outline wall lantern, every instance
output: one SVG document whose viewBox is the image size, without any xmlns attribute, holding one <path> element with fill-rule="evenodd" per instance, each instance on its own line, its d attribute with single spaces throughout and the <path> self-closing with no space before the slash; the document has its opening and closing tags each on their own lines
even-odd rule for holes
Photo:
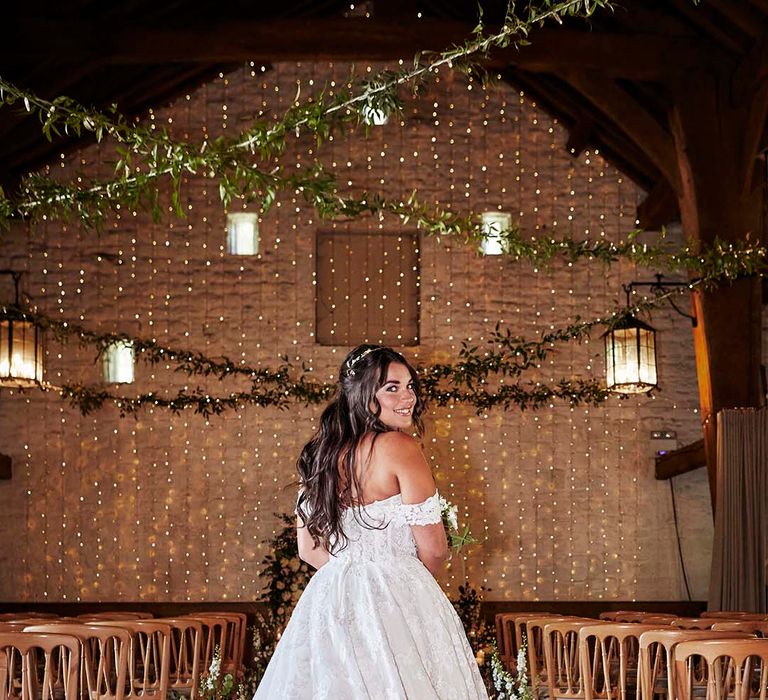
<svg viewBox="0 0 768 700">
<path fill-rule="evenodd" d="M 367 125 L 372 126 L 383 126 L 387 124 L 389 120 L 388 115 L 382 110 L 366 104 L 362 109 L 363 122 Z"/>
<path fill-rule="evenodd" d="M 103 369 L 105 382 L 110 383 L 133 383 L 135 375 L 134 371 L 135 361 L 134 347 L 132 342 L 128 340 L 118 340 L 109 344 L 105 349 L 103 353 Z"/>
<path fill-rule="evenodd" d="M 653 327 L 637 319 L 630 314 L 619 321 L 602 336 L 605 344 L 606 372 L 606 381 L 608 390 L 617 393 L 628 394 L 646 393 L 657 387 L 656 345 L 655 338 L 656 332 Z"/>
<path fill-rule="evenodd" d="M 9 270 L 0 270 L 0 274 L 6 274 L 13 277 L 15 292 L 15 303 L 0 307 L 0 386 L 18 388 L 34 386 L 41 383 L 43 378 L 43 331 L 19 305 L 19 281 L 22 273 Z"/>
<path fill-rule="evenodd" d="M 634 317 L 630 312 L 630 296 L 634 287 L 649 286 L 657 298 L 664 298 L 677 313 L 690 319 L 695 328 L 697 318 L 684 312 L 677 306 L 672 297 L 677 293 L 674 289 L 684 287 L 692 288 L 689 282 L 662 281 L 662 274 L 656 274 L 654 282 L 632 282 L 628 285 L 623 285 L 627 301 L 627 313 L 602 335 L 605 346 L 606 378 L 607 390 L 621 394 L 632 394 L 647 393 L 658 387 L 656 344 L 656 331 L 652 326 Z"/>
<path fill-rule="evenodd" d="M 488 211 L 482 213 L 481 218 L 482 223 L 481 228 L 483 236 L 480 246 L 480 251 L 485 255 L 500 255 L 506 252 L 506 244 L 503 234 L 511 230 L 512 220 L 511 214 L 507 212 L 497 211 Z"/>
<path fill-rule="evenodd" d="M 258 255 L 259 242 L 258 214 L 250 212 L 236 212 L 227 214 L 227 252 L 232 255 Z"/>
</svg>

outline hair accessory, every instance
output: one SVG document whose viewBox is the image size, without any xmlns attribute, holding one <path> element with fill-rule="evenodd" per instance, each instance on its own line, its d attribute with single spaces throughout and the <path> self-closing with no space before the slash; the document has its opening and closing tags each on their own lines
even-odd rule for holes
<svg viewBox="0 0 768 700">
<path fill-rule="evenodd" d="M 347 369 L 347 376 L 354 376 L 355 374 L 354 365 L 358 363 L 362 359 L 369 354 L 377 350 L 382 349 L 379 347 L 374 347 L 366 350 L 359 354 L 358 356 L 351 359 L 346 363 Z"/>
</svg>

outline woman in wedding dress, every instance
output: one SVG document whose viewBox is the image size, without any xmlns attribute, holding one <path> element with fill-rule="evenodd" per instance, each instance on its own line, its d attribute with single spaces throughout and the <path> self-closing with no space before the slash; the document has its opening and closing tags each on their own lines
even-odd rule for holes
<svg viewBox="0 0 768 700">
<path fill-rule="evenodd" d="M 336 396 L 322 413 L 319 429 L 303 450 L 297 464 L 301 486 L 297 506 L 297 533 L 300 558 L 318 569 L 301 596 L 254 696 L 254 700 L 483 700 L 489 699 L 459 617 L 434 578 L 446 559 L 448 550 L 435 481 L 412 431 L 421 434 L 423 404 L 419 396 L 417 374 L 402 355 L 388 348 L 363 344 L 350 353 L 341 366 Z"/>
</svg>

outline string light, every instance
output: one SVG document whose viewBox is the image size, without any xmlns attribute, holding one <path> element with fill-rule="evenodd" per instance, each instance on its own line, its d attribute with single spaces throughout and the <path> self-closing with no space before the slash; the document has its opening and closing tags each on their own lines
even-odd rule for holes
<svg viewBox="0 0 768 700">
<path fill-rule="evenodd" d="M 294 459 L 317 425 L 320 406 L 290 410 L 241 408 L 209 424 L 197 416 L 154 411 L 122 422 L 112 408 L 85 419 L 47 395 L 25 395 L 23 411 L 12 411 L 15 400 L 0 403 L 4 426 L 20 441 L 5 448 L 20 454 L 19 492 L 27 517 L 4 523 L 4 531 L 27 542 L 23 568 L 0 590 L 5 600 L 253 600 L 259 592 L 258 563 L 265 554 L 263 543 L 281 527 L 272 514 L 294 510 Z M 675 572 L 645 567 L 649 553 L 673 557 L 672 543 L 646 531 L 664 512 L 649 494 L 659 494 L 645 458 L 642 421 L 673 420 L 681 435 L 698 429 L 694 371 L 692 353 L 674 356 L 676 380 L 659 400 L 644 399 L 590 410 L 555 406 L 537 414 L 510 412 L 476 416 L 470 408 L 452 404 L 427 415 L 425 451 L 441 491 L 459 507 L 482 545 L 468 548 L 466 561 L 453 561 L 440 578 L 452 596 L 465 575 L 497 600 L 673 597 Z M 196 348 L 255 366 L 273 367 L 282 353 L 309 361 L 318 381 L 332 381 L 346 347 L 315 344 L 315 248 L 316 216 L 299 196 L 285 196 L 258 220 L 263 236 L 258 256 L 231 259 L 223 247 L 224 216 L 217 194 L 203 181 L 191 180 L 185 190 L 186 221 L 166 219 L 154 226 L 146 213 L 121 210 L 99 238 L 71 235 L 74 228 L 50 223 L 31 230 L 24 244 L 34 303 L 54 316 L 87 318 L 104 330 L 119 330 L 130 320 L 143 333 L 171 345 Z M 596 234 L 615 241 L 635 226 L 632 211 L 641 193 L 592 151 L 572 160 L 565 151 L 566 132 L 523 94 L 503 85 L 485 92 L 477 84 L 439 70 L 434 89 L 407 101 L 402 125 L 371 129 L 365 139 L 341 134 L 319 149 L 307 139 L 291 142 L 282 162 L 305 165 L 317 156 L 335 162 L 344 182 L 400 198 L 414 188 L 448 209 L 511 210 L 529 236 Z M 482 344 L 499 319 L 528 338 L 579 315 L 590 317 L 611 307 L 625 268 L 556 263 L 548 270 L 500 257 L 485 259 L 455 242 L 425 237 L 419 242 L 420 344 L 404 351 L 424 363 L 454 360 L 464 337 Z M 282 114 L 297 91 L 318 91 L 327 79 L 346 87 L 348 64 L 249 64 L 149 115 L 152 122 L 211 139 L 258 113 Z M 537 370 L 537 382 L 573 372 L 583 376 L 600 372 L 594 344 L 570 345 Z M 95 371 L 87 351 L 50 345 L 46 365 L 57 383 L 74 374 L 87 380 Z M 189 379 L 159 363 L 137 378 L 138 390 L 185 387 Z M 103 165 L 96 147 L 59 161 L 56 172 L 98 171 Z M 659 324 L 670 345 L 690 343 L 689 328 L 663 319 Z M 393 218 L 360 224 L 364 232 L 407 232 Z M 64 571 L 70 551 L 75 556 L 82 583 Z M 671 373 L 671 362 L 661 353 L 661 371 Z M 210 380 L 206 389 L 219 394 L 218 382 Z"/>
</svg>

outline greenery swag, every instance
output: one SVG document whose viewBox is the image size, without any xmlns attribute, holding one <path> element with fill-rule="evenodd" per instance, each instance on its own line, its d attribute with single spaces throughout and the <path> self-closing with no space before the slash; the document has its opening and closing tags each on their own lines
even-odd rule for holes
<svg viewBox="0 0 768 700">
<path fill-rule="evenodd" d="M 75 338 L 82 346 L 94 347 L 97 359 L 115 342 L 132 342 L 137 358 L 148 364 L 173 363 L 176 371 L 188 376 L 211 377 L 221 380 L 231 377 L 242 377 L 251 383 L 249 389 L 220 396 L 212 395 L 201 387 L 180 389 L 175 396 L 164 396 L 151 392 L 131 397 L 118 395 L 104 385 L 65 384 L 61 386 L 43 383 L 39 388 L 45 391 L 56 391 L 85 415 L 110 403 L 117 406 L 123 416 L 134 414 L 145 406 L 165 407 L 175 413 L 191 409 L 207 418 L 246 405 L 285 408 L 294 403 L 313 405 L 324 403 L 332 394 L 335 385 L 314 381 L 306 363 L 297 369 L 286 359 L 275 369 L 264 369 L 236 363 L 227 357 L 211 358 L 199 352 L 161 346 L 155 341 L 117 333 L 98 333 L 75 323 L 13 306 L 0 307 L 0 319 L 31 321 L 63 343 Z M 592 379 L 559 379 L 546 384 L 540 379 L 522 383 L 521 378 L 526 371 L 535 371 L 555 351 L 558 344 L 584 340 L 596 326 L 610 328 L 630 314 L 648 312 L 682 290 L 673 289 L 650 298 L 639 300 L 631 307 L 618 306 L 606 315 L 587 321 L 578 318 L 569 326 L 544 333 L 538 340 L 527 340 L 498 325 L 481 346 L 462 341 L 458 362 L 438 363 L 418 367 L 424 399 L 439 406 L 463 404 L 472 406 L 479 414 L 494 408 L 538 409 L 560 399 L 573 406 L 599 405 L 610 395 L 600 381 Z M 698 280 L 683 288 L 687 290 L 704 284 L 706 280 Z"/>
<path fill-rule="evenodd" d="M 109 211 L 119 207 L 148 208 L 158 217 L 162 214 L 160 181 L 171 179 L 171 206 L 182 217 L 181 192 L 184 176 L 197 175 L 218 181 L 220 198 L 226 207 L 236 198 L 259 202 L 265 214 L 282 191 L 300 194 L 324 219 L 392 214 L 430 234 L 456 237 L 466 243 L 477 244 L 484 235 L 476 214 L 463 215 L 423 204 L 413 192 L 402 201 L 388 200 L 375 193 L 363 192 L 357 197 L 341 195 L 336 177 L 317 160 L 303 175 L 290 174 L 272 161 L 286 151 L 289 137 L 310 134 L 320 145 L 341 128 L 361 125 L 367 112 L 399 113 L 404 105 L 398 90 L 408 85 L 417 93 L 438 68 L 445 67 L 490 80 L 482 65 L 492 49 L 525 44 L 530 30 L 548 20 L 559 21 L 568 16 L 589 17 L 595 10 L 613 7 L 610 0 L 541 0 L 529 3 L 520 16 L 511 2 L 500 30 L 488 33 L 481 17 L 470 39 L 441 53 L 416 55 L 412 66 L 398 71 L 387 70 L 353 84 L 349 91 L 325 92 L 294 104 L 275 124 L 261 119 L 237 136 L 203 140 L 200 144 L 175 141 L 167 130 L 131 121 L 118 113 L 116 104 L 107 112 L 89 109 L 64 96 L 48 101 L 0 77 L 0 106 L 22 105 L 26 113 L 38 116 L 44 136 L 51 139 L 64 133 L 92 133 L 99 142 L 108 137 L 116 143 L 118 156 L 112 180 L 65 183 L 41 173 L 29 174 L 12 197 L 0 190 L 0 225 L 20 217 L 55 219 L 75 216 L 86 225 L 98 225 Z M 517 225 L 501 233 L 507 255 L 544 265 L 557 256 L 570 260 L 595 259 L 607 265 L 621 257 L 640 265 L 701 276 L 732 277 L 755 272 L 763 263 L 765 254 L 747 241 L 732 245 L 716 241 L 707 252 L 686 248 L 677 251 L 660 237 L 652 244 L 638 244 L 636 231 L 621 242 L 587 239 L 526 237 Z"/>
</svg>

